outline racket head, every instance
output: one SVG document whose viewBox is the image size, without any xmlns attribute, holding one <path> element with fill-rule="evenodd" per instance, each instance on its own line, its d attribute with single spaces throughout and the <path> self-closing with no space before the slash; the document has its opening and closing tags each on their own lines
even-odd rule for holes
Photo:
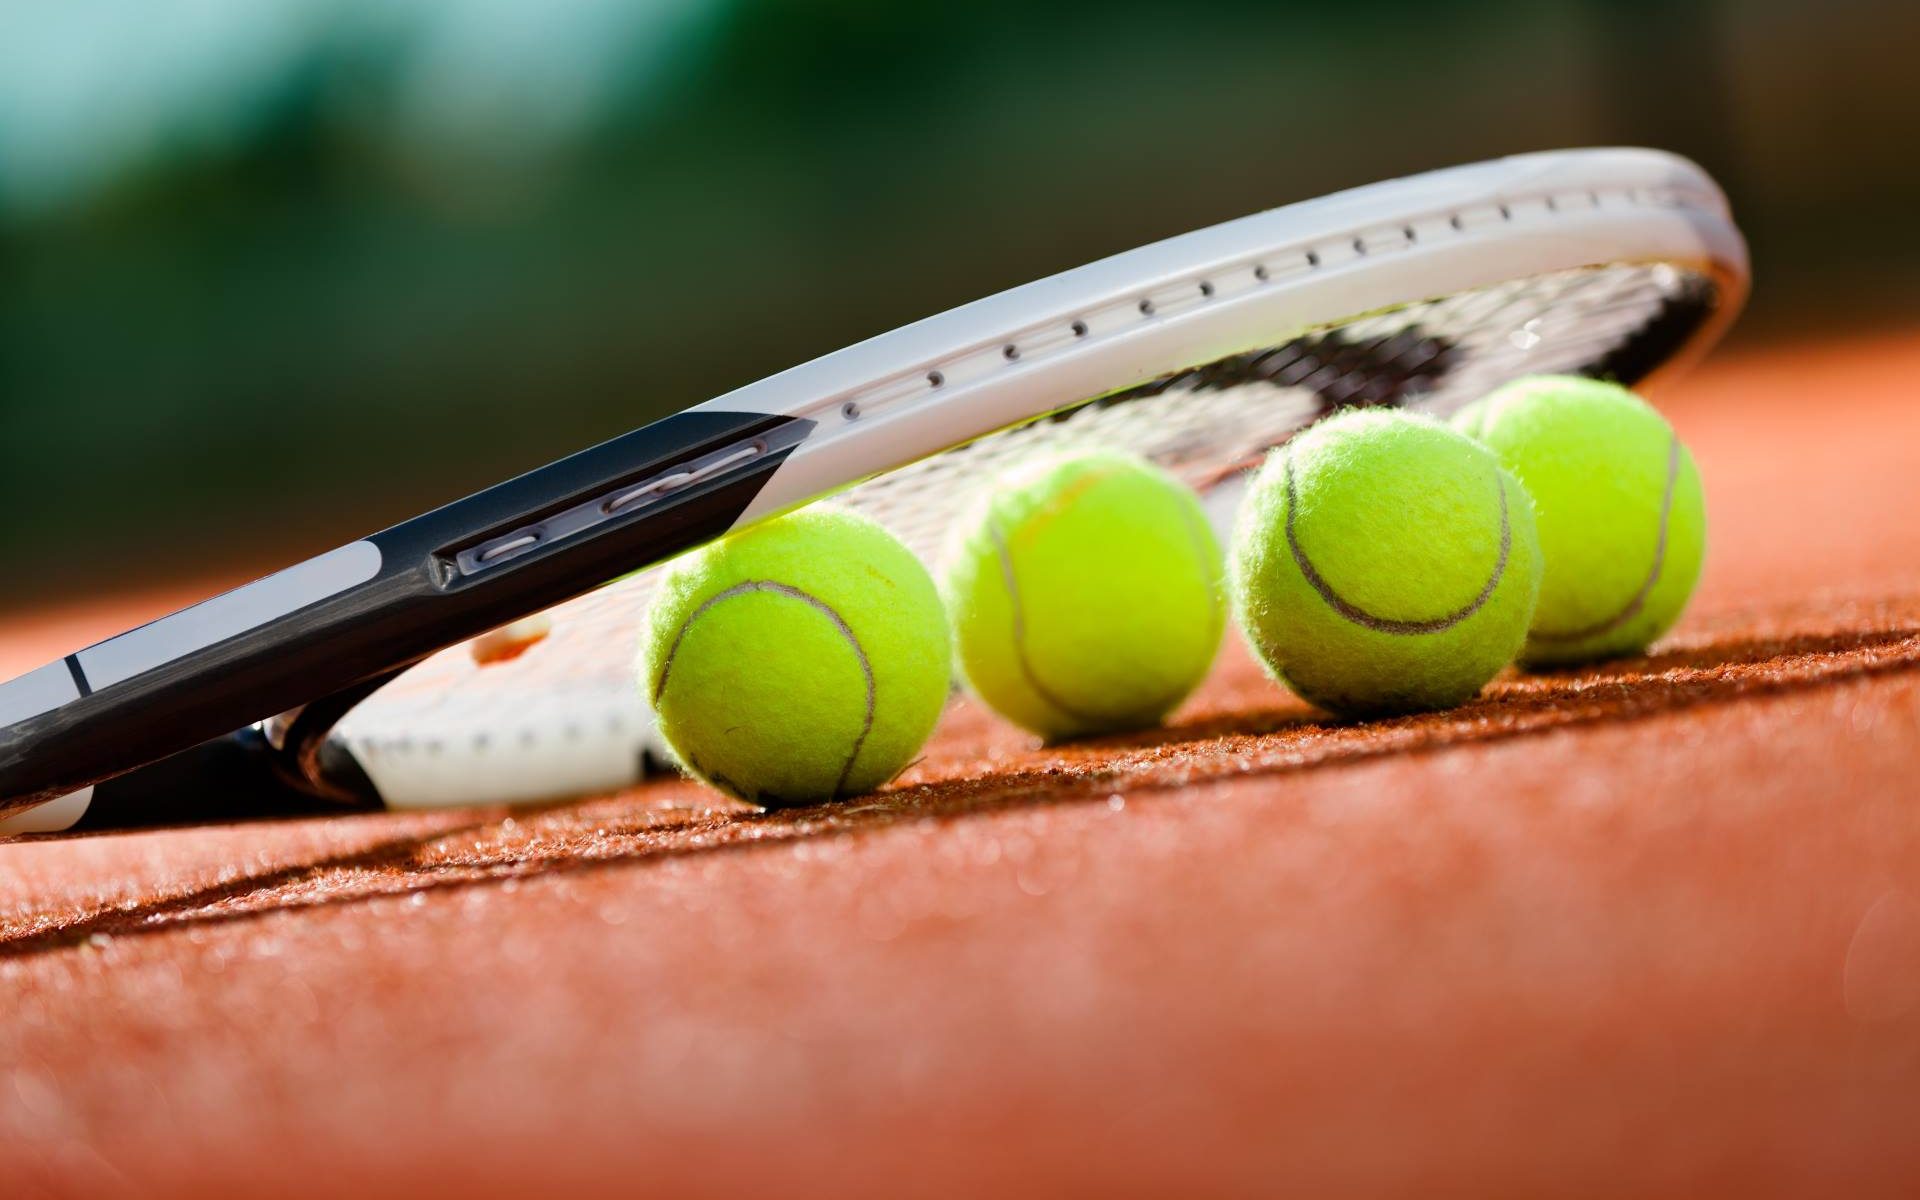
<svg viewBox="0 0 1920 1200">
<path fill-rule="evenodd" d="M 1205 229 L 970 304 L 768 378 L 702 406 L 729 411 L 778 412 L 812 421 L 815 427 L 740 517 L 737 528 L 825 495 L 880 520 L 930 563 L 937 562 L 951 522 L 981 483 L 1026 454 L 1067 443 L 1127 448 L 1164 465 L 1198 489 L 1224 533 L 1243 473 L 1294 431 L 1344 404 L 1393 404 L 1446 414 L 1516 375 L 1547 371 L 1601 375 L 1643 388 L 1681 370 L 1713 343 L 1741 306 L 1748 284 L 1746 249 L 1719 189 L 1692 163 L 1650 150 L 1591 150 L 1525 156 L 1383 184 Z M 349 714 L 337 734 L 394 807 L 524 801 L 618 789 L 665 759 L 630 671 L 631 643 L 654 578 L 645 571 L 551 610 L 541 642 L 510 661 L 487 664 L 467 646 L 436 655 Z"/>
</svg>

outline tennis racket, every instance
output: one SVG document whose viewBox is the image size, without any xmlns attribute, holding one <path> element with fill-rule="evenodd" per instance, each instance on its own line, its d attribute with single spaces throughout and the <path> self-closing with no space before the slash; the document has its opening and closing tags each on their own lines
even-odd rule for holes
<svg viewBox="0 0 1920 1200">
<path fill-rule="evenodd" d="M 1747 287 L 1747 251 L 1719 188 L 1694 164 L 1655 150 L 1603 149 L 1523 155 L 1360 188 L 1171 238 L 969 304 L 806 363 L 0 683 L 0 833 L 118 827 L 284 813 L 544 800 L 619 788 L 648 770 L 652 727 L 631 675 L 631 648 L 656 562 L 824 495 L 874 516 L 924 556 L 933 556 L 973 488 L 1004 464 L 1046 445 L 1095 443 L 1144 453 L 1199 489 L 1224 523 L 1241 475 L 1298 428 L 1345 405 L 1397 405 L 1445 413 L 1522 373 L 1572 371 L 1640 386 L 1689 362 L 1714 341 L 1739 308 Z"/>
</svg>

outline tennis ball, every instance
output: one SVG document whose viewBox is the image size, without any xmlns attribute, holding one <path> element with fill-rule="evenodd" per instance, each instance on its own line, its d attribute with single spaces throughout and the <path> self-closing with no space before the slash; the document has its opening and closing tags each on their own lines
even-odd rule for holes
<svg viewBox="0 0 1920 1200">
<path fill-rule="evenodd" d="M 940 716 L 950 688 L 950 647 L 943 608 L 930 574 L 902 544 L 877 524 L 847 511 L 819 505 L 762 523 L 681 558 L 666 570 L 643 623 L 638 673 L 665 742 L 689 773 L 742 799 L 771 808 L 808 804 L 873 790 L 912 762 Z"/>
<path fill-rule="evenodd" d="M 943 589 L 953 616 L 956 654 L 968 685 L 981 700 L 1008 719 L 1048 739 L 1149 727 L 1159 721 L 1199 684 L 1217 652 L 1224 625 L 1223 570 L 1219 545 L 1194 492 L 1140 458 L 1115 452 L 1084 450 L 1043 455 L 1011 469 L 993 482 L 957 527 L 947 553 Z"/>
<path fill-rule="evenodd" d="M 1251 482 L 1235 527 L 1232 552 L 1234 601 L 1246 635 L 1273 674 L 1305 699 L 1336 714 L 1358 716 L 1436 709 L 1465 701 L 1515 656 L 1525 637 L 1539 588 L 1541 556 L 1530 498 L 1490 451 L 1433 419 L 1380 410 L 1359 410 L 1326 419 L 1272 452 Z"/>
<path fill-rule="evenodd" d="M 1545 565 L 1540 601 L 1521 658 L 1532 665 L 1576 662 L 1637 653 L 1671 627 L 1681 613 L 1698 578 L 1704 554 L 1705 520 L 1701 483 L 1691 455 L 1657 411 L 1621 386 L 1577 377 L 1537 376 L 1511 382 L 1455 416 L 1455 426 L 1486 444 L 1533 495 Z"/>
</svg>

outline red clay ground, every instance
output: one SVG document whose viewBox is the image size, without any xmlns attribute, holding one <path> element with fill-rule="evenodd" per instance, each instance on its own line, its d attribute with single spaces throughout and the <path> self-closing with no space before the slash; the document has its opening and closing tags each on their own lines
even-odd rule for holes
<svg viewBox="0 0 1920 1200">
<path fill-rule="evenodd" d="M 0 1195 L 833 1192 L 837 1194 L 1915 1195 L 1920 1182 L 1920 413 L 1910 401 L 1920 337 L 1749 355 L 1713 366 L 1662 399 L 1702 464 L 1713 527 L 1708 574 L 1683 630 L 1651 658 L 1584 673 L 1504 679 L 1474 706 L 1429 718 L 1345 728 L 1322 725 L 1234 653 L 1175 728 L 1147 737 L 1042 753 L 975 710 L 956 712 L 926 762 L 895 790 L 854 807 L 763 817 L 711 808 L 685 783 L 535 812 L 473 811 L 193 830 L 0 846 Z M 124 605 L 22 629 L 0 648 L 0 668 L 32 665 L 140 614 Z"/>
</svg>

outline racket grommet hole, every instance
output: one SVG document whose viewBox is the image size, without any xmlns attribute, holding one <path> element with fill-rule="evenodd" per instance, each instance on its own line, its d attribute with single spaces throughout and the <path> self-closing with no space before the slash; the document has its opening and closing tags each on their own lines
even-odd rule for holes
<svg viewBox="0 0 1920 1200">
<path fill-rule="evenodd" d="M 1321 262 L 1320 257 L 1317 252 L 1309 250 L 1305 256 L 1306 262 L 1309 268 L 1317 269 Z"/>
<path fill-rule="evenodd" d="M 945 378 L 942 372 L 935 370 L 928 372 L 926 377 L 927 381 L 931 387 L 938 388 L 943 386 L 945 382 Z"/>
<path fill-rule="evenodd" d="M 1510 221 L 1512 218 L 1512 213 L 1510 208 L 1506 203 L 1502 203 L 1498 206 L 1498 210 L 1503 221 Z"/>
<path fill-rule="evenodd" d="M 479 563 L 486 564 L 502 557 L 531 547 L 538 544 L 542 537 L 536 532 L 530 532 L 512 538 L 504 542 L 483 548 L 476 556 Z"/>
<path fill-rule="evenodd" d="M 1201 281 L 1198 285 L 1199 292 L 1204 297 L 1212 297 L 1215 291 L 1214 286 L 1210 281 Z"/>
<path fill-rule="evenodd" d="M 1352 242 L 1353 247 L 1357 255 L 1361 256 L 1365 256 L 1369 250 L 1363 238 L 1355 237 Z"/>
<path fill-rule="evenodd" d="M 1460 215 L 1456 213 L 1450 216 L 1449 223 L 1454 230 L 1459 231 L 1464 231 L 1464 224 Z"/>
<path fill-rule="evenodd" d="M 1154 311 L 1154 306 L 1151 300 L 1142 298 L 1138 303 L 1138 311 L 1144 316 L 1151 316 Z"/>
<path fill-rule="evenodd" d="M 1262 265 L 1256 265 L 1253 269 L 1253 275 L 1255 279 L 1261 282 L 1266 282 L 1269 278 L 1269 272 L 1266 266 Z"/>
<path fill-rule="evenodd" d="M 1003 357 L 1009 361 L 1017 360 L 1020 356 L 1020 351 L 1016 345 L 1009 343 L 1003 347 Z"/>
<path fill-rule="evenodd" d="M 841 412 L 844 419 L 848 421 L 857 420 L 861 415 L 860 405 L 855 401 L 849 400 L 842 405 Z"/>
<path fill-rule="evenodd" d="M 1080 320 L 1073 321 L 1070 327 L 1075 337 L 1083 337 L 1087 336 L 1089 329 L 1086 323 Z"/>
</svg>

